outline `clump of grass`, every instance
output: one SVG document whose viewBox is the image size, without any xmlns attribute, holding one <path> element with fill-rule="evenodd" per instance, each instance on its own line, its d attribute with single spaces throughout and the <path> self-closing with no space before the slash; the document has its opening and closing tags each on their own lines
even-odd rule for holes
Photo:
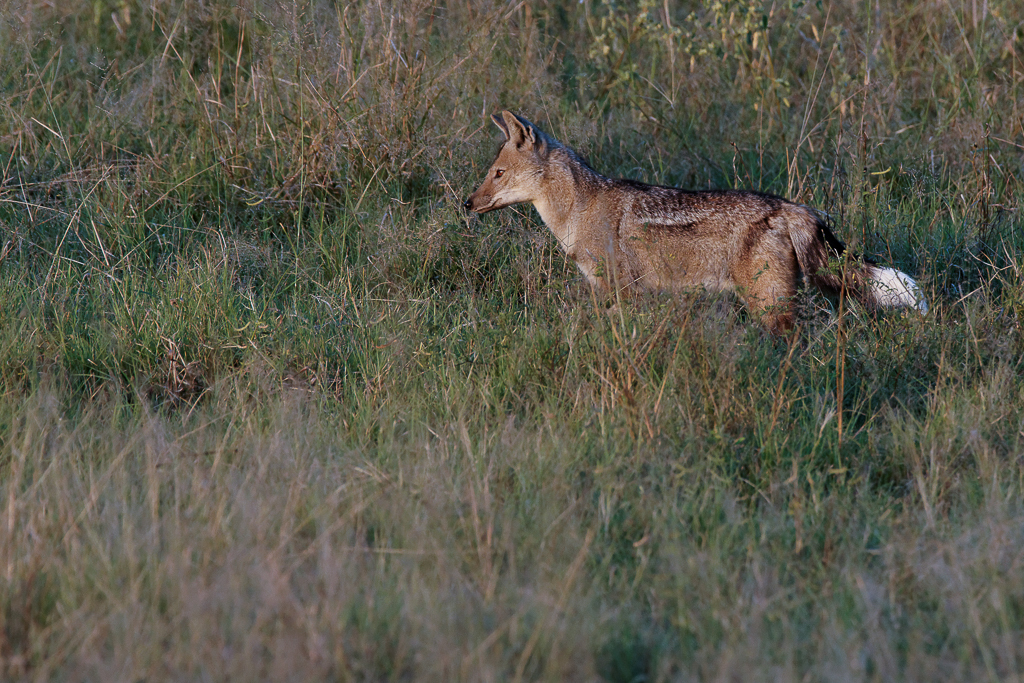
<svg viewBox="0 0 1024 683">
<path fill-rule="evenodd" d="M 11 3 L 0 24 L 0 220 L 0 594 L 0 676 L 10 679 L 94 678 L 560 680 L 1013 678 L 1020 669 L 1021 585 L 1021 330 L 1021 8 L 1014 4 L 721 3 L 694 8 L 652 3 L 352 3 L 24 2 Z M 702 293 L 625 299 L 610 315 L 594 300 L 530 210 L 511 209 L 471 221 L 459 207 L 494 153 L 487 113 L 502 107 L 520 110 L 610 174 L 691 187 L 754 187 L 827 209 L 850 245 L 917 276 L 932 304 L 929 316 L 875 315 L 800 293 L 801 333 L 791 341 L 768 337 L 731 298 Z"/>
</svg>

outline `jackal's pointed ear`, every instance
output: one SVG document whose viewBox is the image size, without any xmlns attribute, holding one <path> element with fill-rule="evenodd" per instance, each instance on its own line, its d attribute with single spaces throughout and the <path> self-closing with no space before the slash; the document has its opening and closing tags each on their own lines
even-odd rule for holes
<svg viewBox="0 0 1024 683">
<path fill-rule="evenodd" d="M 507 140 L 511 142 L 518 148 L 524 147 L 528 149 L 533 147 L 537 141 L 537 137 L 536 128 L 528 121 L 519 117 L 508 111 L 503 111 L 501 117 L 500 121 L 496 115 L 492 117 L 495 122 L 504 132 Z"/>
<path fill-rule="evenodd" d="M 500 116 L 496 114 L 492 114 L 491 118 L 495 125 L 499 127 L 502 131 L 505 136 L 506 140 L 510 138 L 510 133 L 507 125 L 504 119 Z"/>
</svg>

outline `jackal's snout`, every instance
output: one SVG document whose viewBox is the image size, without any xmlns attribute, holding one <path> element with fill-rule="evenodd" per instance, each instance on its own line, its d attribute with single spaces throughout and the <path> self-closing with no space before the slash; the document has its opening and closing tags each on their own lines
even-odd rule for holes
<svg viewBox="0 0 1024 683">
<path fill-rule="evenodd" d="M 464 211 L 475 213 L 483 213 L 490 209 L 486 207 L 490 201 L 490 196 L 485 193 L 482 195 L 484 188 L 482 187 L 472 193 L 463 204 Z"/>
</svg>

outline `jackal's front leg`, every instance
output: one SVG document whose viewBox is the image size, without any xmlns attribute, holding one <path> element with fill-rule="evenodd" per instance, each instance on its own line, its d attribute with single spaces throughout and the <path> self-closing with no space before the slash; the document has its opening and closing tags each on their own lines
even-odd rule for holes
<svg viewBox="0 0 1024 683">
<path fill-rule="evenodd" d="M 597 296 L 601 299 L 608 299 L 613 291 L 610 282 L 610 276 L 606 263 L 602 260 L 595 259 L 588 253 L 581 255 L 570 255 L 586 279 Z"/>
</svg>

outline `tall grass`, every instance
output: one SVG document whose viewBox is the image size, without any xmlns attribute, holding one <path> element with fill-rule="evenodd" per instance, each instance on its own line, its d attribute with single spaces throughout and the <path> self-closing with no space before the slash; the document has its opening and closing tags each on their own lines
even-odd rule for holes
<svg viewBox="0 0 1024 683">
<path fill-rule="evenodd" d="M 227 3 L 172 0 L 46 3 L 6 2 L 0 12 L 0 561 L 0 678 L 15 680 L 1018 680 L 1024 663 L 1024 422 L 1021 179 L 1024 168 L 1023 7 L 1007 1 L 622 3 L 372 2 Z M 521 112 L 610 174 L 687 187 L 754 187 L 826 209 L 851 246 L 918 277 L 932 305 L 928 316 L 873 315 L 800 293 L 800 333 L 790 341 L 766 335 L 729 296 L 639 296 L 609 313 L 600 307 L 529 208 L 469 219 L 459 207 L 489 164 L 497 139 L 486 115 L 503 107 Z"/>
</svg>

